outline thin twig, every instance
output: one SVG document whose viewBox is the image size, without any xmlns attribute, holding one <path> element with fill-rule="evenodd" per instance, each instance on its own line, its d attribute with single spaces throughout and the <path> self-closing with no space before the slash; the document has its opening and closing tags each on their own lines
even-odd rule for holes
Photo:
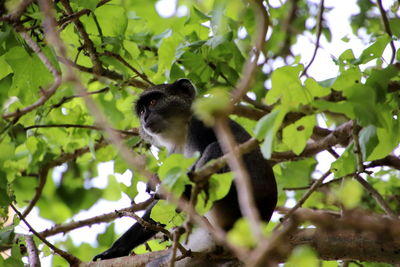
<svg viewBox="0 0 400 267">
<path fill-rule="evenodd" d="M 84 48 L 87 49 L 88 53 L 93 65 L 93 70 L 96 75 L 101 75 L 104 69 L 102 65 L 102 63 L 99 58 L 99 55 L 96 50 L 95 46 L 93 42 L 90 38 L 84 27 L 83 23 L 76 17 L 72 19 L 76 27 L 76 28 L 84 42 Z M 68 0 L 61 0 L 61 2 L 64 7 L 65 8 L 68 15 L 72 15 L 73 11 Z"/>
<path fill-rule="evenodd" d="M 172 241 L 174 240 L 174 236 L 168 230 L 163 227 L 159 225 L 154 224 L 147 221 L 146 221 L 134 213 L 129 211 L 123 211 L 119 213 L 125 216 L 131 217 L 134 219 L 144 227 L 150 230 L 161 232 L 164 234 Z M 184 255 L 188 255 L 188 251 L 178 242 L 176 243 L 177 247 L 181 252 Z"/>
<path fill-rule="evenodd" d="M 382 0 L 377 0 L 377 2 L 381 16 L 386 33 L 390 36 L 391 39 L 390 44 L 392 51 L 392 56 L 390 62 L 390 64 L 393 64 L 395 59 L 396 53 L 396 48 L 393 40 L 393 36 L 388 18 L 387 17 L 386 12 L 383 7 L 382 2 Z"/>
<path fill-rule="evenodd" d="M 52 105 L 50 109 L 57 108 L 61 106 L 65 103 L 75 98 L 82 97 L 81 95 L 74 95 L 70 96 L 67 97 L 65 96 L 60 100 L 61 101 L 57 103 L 53 105 Z M 99 90 L 88 92 L 86 93 L 89 95 L 91 95 L 98 94 L 107 92 L 111 89 L 108 87 L 106 87 Z"/>
<path fill-rule="evenodd" d="M 69 124 L 49 124 L 47 125 L 34 125 L 28 126 L 24 128 L 25 131 L 36 128 L 78 128 L 87 129 L 98 130 L 102 130 L 101 127 L 90 125 Z M 135 135 L 135 136 L 139 135 L 138 129 L 126 130 L 121 130 L 115 129 L 113 128 L 114 131 L 122 134 L 129 135 Z"/>
<path fill-rule="evenodd" d="M 250 1 L 249 0 L 250 4 L 254 4 L 253 8 L 255 15 L 256 24 L 255 28 L 256 30 L 256 34 L 254 42 L 254 47 L 252 55 L 250 55 L 247 61 L 244 66 L 243 71 L 242 77 L 234 90 L 232 100 L 232 104 L 236 104 L 237 102 L 241 101 L 246 94 L 252 82 L 255 71 L 257 67 L 257 62 L 262 50 L 263 50 L 266 36 L 269 25 L 269 17 L 263 4 L 264 1 L 257 0 L 255 1 Z"/>
<path fill-rule="evenodd" d="M 108 222 L 115 219 L 121 217 L 122 212 L 135 212 L 140 211 L 146 209 L 149 205 L 153 203 L 154 199 L 150 198 L 145 201 L 140 203 L 134 204 L 129 207 L 101 215 L 79 221 L 75 221 L 68 223 L 54 226 L 39 233 L 44 237 L 46 237 L 58 234 L 59 233 L 66 233 L 72 230 L 86 226 L 90 226 L 99 223 Z"/>
<path fill-rule="evenodd" d="M 45 244 L 56 253 L 65 259 L 71 266 L 78 265 L 81 261 L 81 260 L 73 255 L 66 252 L 56 247 L 44 238 L 29 224 L 25 218 L 12 203 L 10 206 L 15 212 L 18 216 L 26 225 L 32 233 L 36 236 Z"/>
<path fill-rule="evenodd" d="M 107 56 L 109 56 L 113 57 L 129 68 L 131 70 L 138 76 L 141 78 L 151 86 L 155 85 L 154 84 L 154 83 L 150 81 L 146 74 L 140 72 L 130 64 L 123 58 L 118 54 L 114 53 L 110 51 L 105 51 L 103 54 Z"/>
<path fill-rule="evenodd" d="M 325 172 L 321 177 L 314 182 L 310 188 L 296 204 L 293 208 L 291 208 L 289 212 L 281 219 L 280 223 L 276 226 L 275 225 L 274 231 L 278 230 L 287 220 L 289 218 L 295 213 L 297 209 L 301 207 L 304 203 L 311 195 L 323 182 L 331 173 L 330 169 L 329 171 Z"/>
<path fill-rule="evenodd" d="M 317 37 L 315 45 L 315 48 L 311 59 L 307 66 L 305 68 L 301 75 L 302 76 L 307 74 L 307 71 L 314 61 L 316 57 L 320 44 L 320 39 L 322 31 L 323 25 L 322 26 L 323 20 L 324 4 L 324 0 L 321 0 L 319 7 L 319 9 L 317 19 L 317 23 L 316 27 Z"/>
</svg>

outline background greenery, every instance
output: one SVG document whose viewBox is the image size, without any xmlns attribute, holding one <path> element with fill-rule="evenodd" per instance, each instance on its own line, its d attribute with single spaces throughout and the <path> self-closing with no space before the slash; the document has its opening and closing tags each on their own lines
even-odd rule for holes
<svg viewBox="0 0 400 267">
<path fill-rule="evenodd" d="M 72 0 L 54 2 L 54 12 L 58 31 L 66 50 L 66 58 L 57 50 L 58 46 L 45 38 L 43 6 L 34 1 L 19 13 L 20 1 L 0 1 L 0 99 L 2 116 L 0 120 L 0 217 L 0 247 L 13 249 L 0 257 L 0 266 L 22 266 L 20 244 L 25 242 L 22 238 L 15 242 L 14 228 L 21 221 L 10 208 L 11 203 L 22 210 L 30 205 L 38 208 L 40 216 L 61 225 L 76 214 L 89 208 L 101 199 L 116 201 L 125 193 L 133 199 L 137 194 L 136 183 L 146 180 L 145 175 L 134 170 L 130 187 L 118 182 L 113 175 L 108 177 L 108 186 L 104 189 L 97 188 L 90 180 L 98 176 L 98 163 L 113 161 L 115 173 L 123 173 L 132 167 L 98 127 L 102 126 L 77 91 L 77 82 L 70 78 L 66 63 L 68 58 L 80 82 L 114 128 L 120 130 L 125 144 L 138 154 L 146 157 L 148 170 L 159 175 L 167 187 L 178 195 L 188 181 L 186 172 L 194 160 L 175 155 L 169 157 L 162 150 L 157 160 L 136 134 L 139 123 L 132 111 L 132 105 L 140 92 L 152 83 L 172 82 L 179 78 L 188 78 L 196 85 L 199 95 L 213 93 L 214 98 L 205 103 L 197 102 L 195 111 L 206 117 L 227 99 L 220 91 L 231 92 L 244 75 L 243 66 L 252 53 L 255 36 L 259 33 L 254 2 L 234 0 L 178 1 L 174 15 L 161 17 L 155 7 L 158 2 L 145 0 L 125 1 Z M 279 207 L 289 200 L 299 201 L 313 181 L 322 175 L 317 168 L 319 161 L 332 161 L 330 168 L 334 181 L 319 187 L 301 207 L 335 211 L 359 209 L 378 214 L 384 213 L 381 206 L 354 176 L 359 174 L 376 190 L 393 214 L 400 213 L 399 196 L 400 188 L 398 152 L 391 154 L 399 144 L 400 134 L 399 111 L 400 101 L 399 61 L 400 53 L 395 46 L 400 35 L 399 2 L 391 0 L 382 14 L 379 10 L 379 1 L 357 0 L 358 11 L 349 22 L 354 33 L 342 37 L 343 42 L 349 42 L 348 38 L 359 38 L 365 46 L 356 50 L 350 47 L 331 59 L 338 69 L 336 75 L 322 81 L 312 76 L 318 69 L 304 73 L 311 59 L 293 50 L 300 37 L 307 36 L 314 45 L 320 37 L 326 44 L 331 41 L 330 27 L 336 22 L 325 20 L 328 13 L 335 9 L 335 4 L 324 6 L 315 1 L 291 0 L 271 3 L 264 1 L 269 17 L 268 37 L 263 46 L 247 99 L 239 103 L 247 112 L 236 110 L 232 117 L 259 139 L 264 156 L 273 162 L 279 189 Z M 98 246 L 86 243 L 76 245 L 70 238 L 54 244 L 84 261 L 110 246 L 116 238 L 112 223 L 105 233 L 98 236 Z M 320 150 L 304 154 L 311 142 L 317 143 L 345 123 L 351 123 L 357 131 L 348 131 L 346 137 Z M 176 215 L 173 204 L 163 203 L 154 210 L 155 218 L 171 227 L 182 223 L 184 215 Z M 311 248 L 301 248 L 294 251 L 289 261 L 303 267 L 318 263 L 318 255 Z M 230 186 L 230 175 L 212 178 L 211 201 L 220 198 Z M 237 226 L 229 236 L 234 244 L 251 245 L 254 240 L 248 240 L 249 232 L 245 224 Z M 165 248 L 170 242 L 149 241 L 153 250 Z M 64 266 L 67 262 L 55 253 L 52 266 Z M 43 256 L 49 255 L 51 250 L 35 237 Z M 59 180 L 53 179 L 58 164 L 65 167 Z M 44 95 L 46 100 L 25 113 L 23 109 L 38 102 Z M 316 157 L 319 151 L 329 151 L 334 156 Z M 64 80 L 57 85 L 55 72 L 62 73 Z M 267 228 L 270 232 L 278 222 L 271 222 Z M 139 247 L 136 252 L 145 252 L 144 247 Z M 43 52 L 38 54 L 33 43 Z M 52 87 L 56 87 L 54 93 L 48 94 Z M 42 55 L 50 62 L 44 63 Z M 322 262 L 329 265 L 337 262 Z"/>
</svg>

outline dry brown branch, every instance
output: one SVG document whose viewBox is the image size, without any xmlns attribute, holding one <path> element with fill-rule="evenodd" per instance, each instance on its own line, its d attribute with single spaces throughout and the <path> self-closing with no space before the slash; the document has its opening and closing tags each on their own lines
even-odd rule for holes
<svg viewBox="0 0 400 267">
<path fill-rule="evenodd" d="M 132 206 L 108 213 L 98 216 L 93 217 L 88 219 L 72 222 L 60 225 L 56 225 L 52 227 L 41 232 L 40 233 L 41 236 L 46 237 L 54 235 L 60 233 L 66 233 L 72 230 L 86 226 L 89 226 L 95 224 L 104 222 L 108 222 L 115 219 L 121 217 L 122 212 L 135 212 L 146 209 L 154 200 L 150 198 L 143 202 L 137 204 L 133 204 Z"/>
<path fill-rule="evenodd" d="M 92 62 L 93 66 L 93 71 L 95 75 L 101 75 L 103 71 L 104 67 L 103 69 L 102 63 L 99 58 L 99 55 L 96 50 L 95 46 L 93 42 L 90 38 L 84 27 L 83 23 L 79 20 L 79 17 L 73 17 L 72 19 L 78 32 L 84 43 L 84 49 L 86 49 Z M 70 5 L 68 0 L 61 0 L 61 2 L 65 9 L 68 15 L 72 15 L 74 13 Z"/>
<path fill-rule="evenodd" d="M 29 267 L 39 267 L 41 266 L 39 257 L 39 253 L 35 243 L 32 236 L 28 235 L 25 235 L 25 239 L 27 247 L 28 257 L 28 261 Z"/>
<path fill-rule="evenodd" d="M 303 158 L 312 156 L 319 152 L 320 152 L 341 143 L 346 143 L 350 133 L 353 126 L 353 121 L 348 121 L 335 129 L 333 132 L 324 138 L 313 143 L 307 145 L 306 147 L 300 155 L 297 155 L 290 151 L 284 152 L 273 152 L 271 159 L 274 161 L 284 161 Z"/>
<path fill-rule="evenodd" d="M 44 128 L 80 128 L 84 129 L 101 130 L 101 128 L 97 126 L 89 125 L 69 124 L 50 124 L 46 125 L 34 125 L 28 126 L 23 129 L 26 131 L 31 129 Z M 115 129 L 113 128 L 114 131 L 125 135 L 132 135 L 136 136 L 139 135 L 138 129 L 137 128 L 130 130 L 121 130 Z"/>
<path fill-rule="evenodd" d="M 49 242 L 43 237 L 34 229 L 32 227 L 27 221 L 23 215 L 19 212 L 13 204 L 10 204 L 10 206 L 18 216 L 26 225 L 32 233 L 36 236 L 45 244 L 56 253 L 65 259 L 71 266 L 77 265 L 82 262 L 81 261 L 81 260 L 76 257 L 75 256 L 64 251 L 56 247 Z"/>
<path fill-rule="evenodd" d="M 385 157 L 384 158 L 372 161 L 368 164 L 367 163 L 366 168 L 371 168 L 379 166 L 387 166 L 400 170 L 400 158 L 395 156 L 396 155 L 389 155 Z"/>
<path fill-rule="evenodd" d="M 307 244 L 316 249 L 320 259 L 327 260 L 356 260 L 378 262 L 385 262 L 389 263 L 400 262 L 399 243 L 396 238 L 400 232 L 400 220 L 395 219 L 391 219 L 386 216 L 380 216 L 368 214 L 354 210 L 344 213 L 342 217 L 339 214 L 328 211 L 316 211 L 309 209 L 299 209 L 293 214 L 292 218 L 283 230 L 275 232 L 269 239 L 257 247 L 255 251 L 249 256 L 249 262 L 248 266 L 268 266 L 285 260 L 294 246 Z M 303 222 L 310 222 L 318 228 L 312 229 L 306 229 L 298 230 L 295 226 Z"/>
<path fill-rule="evenodd" d="M 393 211 L 390 207 L 386 202 L 380 193 L 374 188 L 364 179 L 358 174 L 355 174 L 355 178 L 364 188 L 368 193 L 369 195 L 373 197 L 380 207 L 389 215 L 393 218 L 398 218 L 398 215 L 395 213 Z"/>
<path fill-rule="evenodd" d="M 249 218 L 254 237 L 257 239 L 262 237 L 260 225 L 261 225 L 261 217 L 256 207 L 253 190 L 251 186 L 250 178 L 240 154 L 235 153 L 235 149 L 237 145 L 233 135 L 229 127 L 227 119 L 224 117 L 216 117 L 214 128 L 220 144 L 224 153 L 228 154 L 228 165 L 235 175 L 234 183 L 236 185 L 240 209 L 243 215 Z"/>
</svg>

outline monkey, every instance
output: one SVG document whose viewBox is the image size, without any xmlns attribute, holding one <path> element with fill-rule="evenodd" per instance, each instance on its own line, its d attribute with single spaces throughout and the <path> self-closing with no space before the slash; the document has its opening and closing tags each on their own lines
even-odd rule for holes
<svg viewBox="0 0 400 267">
<path fill-rule="evenodd" d="M 200 153 L 198 160 L 194 163 L 193 170 L 197 170 L 211 160 L 218 158 L 224 154 L 212 127 L 207 126 L 192 112 L 192 104 L 196 96 L 196 90 L 189 79 L 180 79 L 170 84 L 156 85 L 144 91 L 139 97 L 135 106 L 135 112 L 140 120 L 139 132 L 142 139 L 157 147 L 165 147 L 169 154 L 176 153 L 182 153 L 188 158 L 196 152 Z M 263 221 L 269 221 L 277 203 L 277 187 L 273 171 L 271 167 L 258 148 L 244 155 L 243 159 L 250 177 L 256 206 Z M 212 207 L 206 216 L 212 225 L 217 225 L 227 231 L 231 229 L 236 221 L 242 217 L 237 197 L 237 190 L 233 182 L 227 195 L 223 198 L 214 202 Z M 136 223 L 126 232 L 107 250 L 96 256 L 92 260 L 114 258 L 128 255 L 133 248 L 145 242 L 156 234 L 156 231 L 143 227 L 140 223 Z M 229 119 L 229 125 L 237 143 L 243 143 L 251 138 L 250 134 L 241 126 L 233 120 Z M 152 207 L 156 204 L 156 200 L 145 212 L 142 218 L 147 222 L 156 223 L 150 216 Z M 229 167 L 225 166 L 219 172 L 229 172 Z M 192 243 L 198 243 L 195 238 Z M 188 190 L 184 190 L 186 195 Z"/>
</svg>

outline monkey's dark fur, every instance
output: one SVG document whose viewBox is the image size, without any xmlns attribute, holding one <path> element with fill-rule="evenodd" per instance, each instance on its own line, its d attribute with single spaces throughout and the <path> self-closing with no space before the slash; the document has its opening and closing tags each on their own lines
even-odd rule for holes
<svg viewBox="0 0 400 267">
<path fill-rule="evenodd" d="M 186 79 L 181 79 L 173 83 L 154 86 L 142 93 L 135 106 L 135 110 L 140 119 L 140 134 L 143 139 L 158 147 L 165 146 L 170 153 L 182 153 L 188 157 L 196 151 L 200 151 L 200 156 L 193 169 L 197 169 L 206 163 L 223 155 L 221 148 L 212 128 L 207 127 L 192 113 L 191 108 L 196 92 L 190 81 Z M 276 205 L 277 197 L 276 183 L 272 169 L 262 155 L 259 148 L 243 156 L 244 161 L 250 177 L 256 205 L 263 220 L 268 222 Z M 110 249 L 98 255 L 94 259 L 105 259 L 126 256 L 135 247 L 143 243 L 157 233 L 147 229 L 136 223 L 114 243 Z M 237 192 L 234 183 L 228 194 L 223 199 L 216 201 L 207 216 L 211 224 L 216 224 L 226 230 L 231 228 L 237 219 L 242 217 L 237 199 Z M 238 124 L 230 119 L 229 124 L 237 143 L 243 143 L 252 137 Z M 142 219 L 155 223 L 150 217 L 151 207 L 146 212 Z M 229 171 L 227 166 L 219 172 L 225 172 Z"/>
</svg>

